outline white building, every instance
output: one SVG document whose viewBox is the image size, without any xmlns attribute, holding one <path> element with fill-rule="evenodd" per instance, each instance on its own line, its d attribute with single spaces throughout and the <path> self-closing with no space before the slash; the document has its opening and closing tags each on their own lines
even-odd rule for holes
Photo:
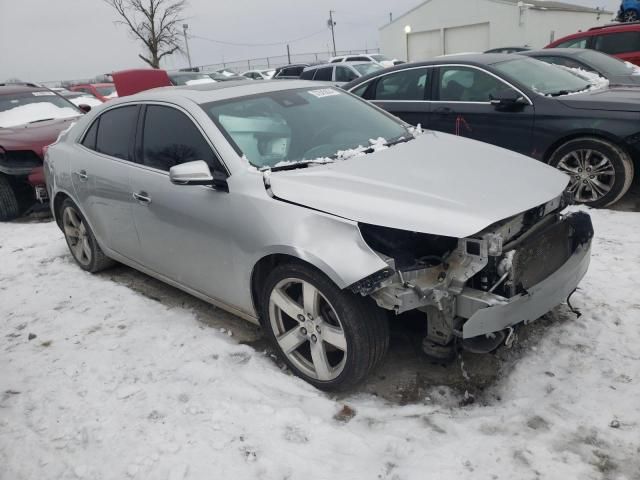
<svg viewBox="0 0 640 480">
<path fill-rule="evenodd" d="M 468 52 L 482 52 L 491 48 L 521 46 L 541 48 L 557 38 L 612 21 L 612 12 L 555 1 L 529 0 L 525 2 L 516 0 L 428 0 L 380 29 L 380 42 L 381 52 L 389 56 L 412 61 L 426 60 L 441 55 Z"/>
</svg>

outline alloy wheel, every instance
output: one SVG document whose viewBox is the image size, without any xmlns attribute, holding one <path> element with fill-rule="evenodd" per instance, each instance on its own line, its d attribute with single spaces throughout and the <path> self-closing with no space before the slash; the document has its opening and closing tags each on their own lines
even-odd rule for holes
<svg viewBox="0 0 640 480">
<path fill-rule="evenodd" d="M 334 308 L 316 287 L 310 283 L 299 279 L 288 278 L 279 282 L 271 292 L 269 300 L 269 322 L 279 346 L 292 364 L 304 374 L 319 381 L 330 381 L 336 379 L 344 369 L 347 357 L 347 339 L 341 322 Z"/>
<path fill-rule="evenodd" d="M 573 194 L 576 201 L 581 203 L 598 201 L 610 192 L 615 182 L 615 169 L 610 159 L 605 155 L 597 150 L 587 149 L 579 149 L 570 152 L 561 159 L 558 163 L 557 168 L 570 176 L 571 180 L 569 187 L 569 191 Z"/>
<path fill-rule="evenodd" d="M 70 249 L 74 257 L 81 265 L 86 266 L 90 264 L 92 259 L 92 253 L 89 238 L 89 233 L 81 216 L 74 208 L 68 207 L 64 210 L 63 217 L 63 229 Z"/>
</svg>

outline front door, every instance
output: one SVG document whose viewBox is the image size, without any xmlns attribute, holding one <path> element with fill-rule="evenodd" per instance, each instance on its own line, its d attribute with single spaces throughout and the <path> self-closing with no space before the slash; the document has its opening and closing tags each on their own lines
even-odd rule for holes
<svg viewBox="0 0 640 480">
<path fill-rule="evenodd" d="M 507 90 L 515 89 L 495 76 L 478 68 L 466 66 L 443 66 L 439 68 L 437 81 L 434 86 L 434 102 L 432 103 L 429 128 L 440 131 L 485 142 L 527 155 L 533 155 L 532 136 L 535 116 L 534 105 L 521 105 L 516 109 L 504 110 L 492 105 L 491 100 Z"/>
<path fill-rule="evenodd" d="M 228 286 L 224 273 L 234 271 L 228 231 L 234 220 L 231 216 L 229 206 L 230 194 L 207 186 L 181 186 L 172 184 L 169 179 L 169 170 L 172 166 L 201 159 L 207 162 L 211 170 L 224 170 L 211 147 L 193 120 L 182 111 L 170 106 L 147 105 L 144 114 L 144 122 L 139 140 L 141 147 L 137 152 L 139 164 L 131 177 L 132 191 L 135 196 L 134 217 L 141 244 L 141 262 L 148 268 L 188 287 L 215 298 L 226 298 Z"/>
</svg>

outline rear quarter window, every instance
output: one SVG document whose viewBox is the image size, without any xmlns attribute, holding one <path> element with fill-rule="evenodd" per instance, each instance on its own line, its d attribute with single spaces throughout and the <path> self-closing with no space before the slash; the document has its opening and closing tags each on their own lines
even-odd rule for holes
<svg viewBox="0 0 640 480">
<path fill-rule="evenodd" d="M 95 150 L 106 155 L 125 160 L 132 160 L 131 155 L 131 149 L 133 137 L 135 135 L 138 109 L 138 106 L 125 106 L 108 110 L 99 117 Z"/>
<path fill-rule="evenodd" d="M 600 35 L 594 37 L 594 49 L 611 55 L 621 54 L 640 51 L 640 31 L 630 31 L 628 32 L 611 33 Z"/>
</svg>

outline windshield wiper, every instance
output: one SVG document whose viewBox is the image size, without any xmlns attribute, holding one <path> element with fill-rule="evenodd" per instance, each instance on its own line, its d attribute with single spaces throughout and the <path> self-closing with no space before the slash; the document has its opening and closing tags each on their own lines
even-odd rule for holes
<svg viewBox="0 0 640 480">
<path fill-rule="evenodd" d="M 53 118 L 44 118 L 46 119 L 41 119 L 28 122 L 28 124 L 32 124 L 42 122 L 53 120 L 55 119 Z"/>
<path fill-rule="evenodd" d="M 265 167 L 260 170 L 264 171 L 269 170 L 273 172 L 282 171 L 292 170 L 309 167 L 311 165 L 321 165 L 331 163 L 336 158 L 332 157 L 327 157 L 332 160 L 325 159 L 321 160 L 305 160 L 294 162 L 288 164 L 270 167 Z"/>
</svg>

